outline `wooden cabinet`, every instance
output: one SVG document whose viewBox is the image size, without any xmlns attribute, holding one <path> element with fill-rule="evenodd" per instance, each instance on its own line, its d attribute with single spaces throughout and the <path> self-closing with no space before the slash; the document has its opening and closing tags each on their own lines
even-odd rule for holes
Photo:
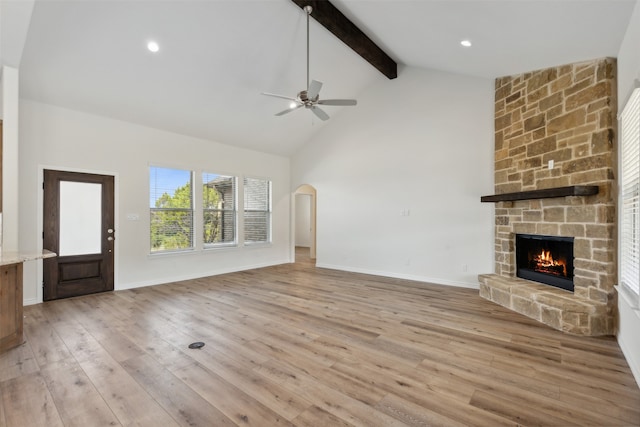
<svg viewBox="0 0 640 427">
<path fill-rule="evenodd" d="M 18 263 L 0 266 L 0 353 L 17 346 L 23 343 L 23 285 L 22 281 L 23 273 L 23 267 L 22 262 Z"/>
</svg>

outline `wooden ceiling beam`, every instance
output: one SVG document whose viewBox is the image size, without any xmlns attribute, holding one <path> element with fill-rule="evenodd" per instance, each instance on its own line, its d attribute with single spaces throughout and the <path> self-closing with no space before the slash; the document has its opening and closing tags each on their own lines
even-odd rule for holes
<svg viewBox="0 0 640 427">
<path fill-rule="evenodd" d="M 291 0 L 302 9 L 309 4 L 313 9 L 311 15 L 314 19 L 326 28 L 368 62 L 390 79 L 395 79 L 397 76 L 397 63 L 391 58 L 353 23 L 332 4 L 327 0 Z"/>
</svg>

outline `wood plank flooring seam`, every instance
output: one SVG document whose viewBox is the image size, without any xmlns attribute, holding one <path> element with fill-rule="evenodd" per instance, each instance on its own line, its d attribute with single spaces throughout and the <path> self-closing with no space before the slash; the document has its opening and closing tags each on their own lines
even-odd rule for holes
<svg viewBox="0 0 640 427">
<path fill-rule="evenodd" d="M 299 262 L 216 276 L 57 301 L 25 307 L 25 335 L 29 344 L 0 357 L 0 426 L 49 425 L 121 425 L 165 426 L 190 425 L 271 426 L 472 426 L 485 427 L 525 425 L 640 426 L 640 391 L 613 337 L 592 339 L 564 334 L 480 298 L 477 291 L 363 274 L 316 268 L 310 259 Z M 187 349 L 192 341 L 206 342 L 201 350 Z"/>
</svg>

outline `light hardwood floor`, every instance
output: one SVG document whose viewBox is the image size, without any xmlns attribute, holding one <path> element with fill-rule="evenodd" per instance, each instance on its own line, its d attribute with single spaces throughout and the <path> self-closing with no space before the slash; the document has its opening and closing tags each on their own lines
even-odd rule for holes
<svg viewBox="0 0 640 427">
<path fill-rule="evenodd" d="M 640 392 L 614 338 L 582 338 L 563 334 L 480 298 L 477 290 L 447 287 L 315 268 L 308 258 L 292 264 L 170 284 L 56 301 L 25 308 L 25 344 L 0 356 L 0 426 L 110 426 L 114 425 L 183 426 L 486 426 L 636 426 L 640 425 Z M 195 340 L 206 344 L 199 351 L 187 348 Z"/>
</svg>

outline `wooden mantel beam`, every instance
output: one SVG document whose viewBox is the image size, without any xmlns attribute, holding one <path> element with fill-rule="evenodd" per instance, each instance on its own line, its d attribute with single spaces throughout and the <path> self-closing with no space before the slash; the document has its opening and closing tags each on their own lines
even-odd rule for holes
<svg viewBox="0 0 640 427">
<path fill-rule="evenodd" d="M 377 69 L 390 79 L 395 79 L 397 76 L 397 63 L 392 59 L 366 35 L 333 5 L 327 0 L 291 0 L 302 9 L 307 5 L 312 6 L 313 10 L 311 14 L 312 17 Z"/>
<path fill-rule="evenodd" d="M 481 197 L 481 202 L 502 202 L 507 201 L 530 200 L 549 198 L 553 198 L 569 196 L 589 196 L 598 194 L 600 188 L 596 185 L 577 185 L 575 186 L 559 187 L 537 190 L 490 195 Z"/>
</svg>

